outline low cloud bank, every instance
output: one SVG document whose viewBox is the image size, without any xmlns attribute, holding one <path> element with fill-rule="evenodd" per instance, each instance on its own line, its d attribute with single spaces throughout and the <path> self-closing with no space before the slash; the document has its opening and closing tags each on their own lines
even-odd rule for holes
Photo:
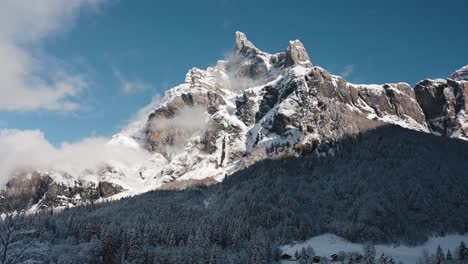
<svg viewBox="0 0 468 264">
<path fill-rule="evenodd" d="M 121 164 L 125 166 L 129 166 L 146 159 L 150 155 L 146 150 L 118 144 L 109 144 L 109 139 L 102 137 L 94 137 L 86 138 L 78 142 L 70 143 L 62 143 L 58 148 L 49 143 L 42 132 L 38 130 L 22 130 L 0 129 L 0 187 L 5 185 L 15 172 L 19 170 L 47 170 L 51 169 L 65 172 L 74 175 L 78 175 L 87 169 L 94 169 L 100 166 L 113 162 L 113 164 Z"/>
</svg>

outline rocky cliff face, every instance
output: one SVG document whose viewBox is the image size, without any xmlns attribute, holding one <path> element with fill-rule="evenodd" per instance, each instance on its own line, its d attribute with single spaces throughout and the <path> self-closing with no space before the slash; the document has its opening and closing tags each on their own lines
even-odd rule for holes
<svg viewBox="0 0 468 264">
<path fill-rule="evenodd" d="M 468 76 L 466 73 L 467 66 L 464 74 L 463 71 L 458 71 L 452 75 L 450 79 L 425 80 L 418 83 L 414 90 L 425 115 L 429 128 L 434 134 L 468 140 L 468 116 L 466 112 L 468 105 L 467 97 L 468 99 Z"/>
<path fill-rule="evenodd" d="M 97 180 L 90 181 L 79 175 L 69 176 L 69 180 L 59 184 L 57 179 L 65 177 L 58 172 L 51 173 L 37 180 L 35 176 L 28 180 L 27 203 L 17 208 L 28 208 L 40 202 L 45 206 L 57 206 L 56 202 L 44 197 L 65 197 L 68 204 L 93 201 L 107 197 L 116 198 L 159 188 L 166 189 L 181 189 L 193 185 L 217 183 L 228 175 L 263 159 L 309 154 L 318 155 L 332 155 L 341 148 L 338 143 L 343 137 L 352 137 L 379 126 L 390 124 L 443 136 L 467 139 L 467 117 L 465 113 L 467 92 L 466 67 L 454 73 L 449 80 L 426 80 L 418 83 L 414 89 L 406 83 L 391 83 L 379 85 L 369 85 L 353 84 L 318 67 L 313 65 L 302 43 L 297 40 L 290 42 L 285 52 L 274 54 L 265 53 L 253 45 L 243 33 L 237 32 L 234 49 L 230 57 L 205 70 L 194 68 L 188 72 L 184 83 L 167 91 L 161 103 L 152 107 L 148 117 L 130 124 L 128 128 L 113 137 L 110 144 L 122 144 L 147 149 L 151 154 L 151 158 L 128 167 L 105 164 L 105 170 L 91 170 L 90 174 L 98 174 Z M 2 198 L 14 197 L 15 189 L 8 185 Z M 77 195 L 82 199 L 77 202 L 72 201 Z M 80 186 L 76 186 L 75 182 L 81 182 Z M 82 185 L 90 186 L 83 189 Z"/>
<path fill-rule="evenodd" d="M 65 184 L 57 180 L 56 172 L 47 173 L 34 171 L 23 175 L 18 175 L 8 182 L 0 197 L 0 211 L 5 211 L 21 209 L 30 209 L 34 210 L 41 209 L 47 209 L 72 206 L 84 203 L 87 203 L 110 197 L 123 191 L 121 186 L 108 182 L 102 181 L 97 184 L 91 182 L 87 182 L 76 179 L 73 185 Z M 71 179 L 74 176 L 68 175 Z M 57 176 L 62 177 L 63 175 Z"/>
</svg>

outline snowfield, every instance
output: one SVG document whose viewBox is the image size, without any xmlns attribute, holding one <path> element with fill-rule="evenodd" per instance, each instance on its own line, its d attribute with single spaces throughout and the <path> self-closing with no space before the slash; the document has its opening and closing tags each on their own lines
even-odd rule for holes
<svg viewBox="0 0 468 264">
<path fill-rule="evenodd" d="M 424 249 L 426 249 L 430 252 L 436 252 L 438 246 L 440 245 L 445 253 L 449 248 L 452 252 L 462 241 L 468 242 L 468 233 L 463 235 L 453 234 L 440 237 L 432 237 L 426 241 L 423 245 L 413 247 L 402 245 L 375 245 L 376 253 L 376 257 L 378 257 L 383 253 L 387 256 L 391 256 L 398 262 L 406 264 L 412 264 L 417 263 L 419 257 L 421 257 Z M 288 254 L 294 257 L 296 251 L 300 252 L 303 247 L 311 246 L 315 251 L 318 256 L 330 256 L 339 252 L 339 251 L 350 252 L 362 252 L 363 244 L 349 242 L 343 238 L 332 234 L 322 234 L 324 235 L 317 236 L 303 242 L 290 245 L 285 245 L 280 247 L 282 254 Z M 296 261 L 290 261 L 284 260 L 280 263 L 299 263 Z"/>
</svg>

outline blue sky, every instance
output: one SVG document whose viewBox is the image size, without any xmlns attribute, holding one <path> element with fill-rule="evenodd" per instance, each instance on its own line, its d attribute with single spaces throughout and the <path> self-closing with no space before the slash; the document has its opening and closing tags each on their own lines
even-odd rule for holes
<svg viewBox="0 0 468 264">
<path fill-rule="evenodd" d="M 70 7 L 65 0 L 53 0 L 37 1 L 34 7 L 25 1 L 0 0 L 0 21 L 7 26 L 0 26 L 0 59 L 13 62 L 3 72 L 16 74 L 0 74 L 0 92 L 7 94 L 20 90 L 26 93 L 0 98 L 0 127 L 12 129 L 38 129 L 44 132 L 47 139 L 55 145 L 65 141 L 76 141 L 89 136 L 110 136 L 121 128 L 141 108 L 150 102 L 152 98 L 184 80 L 185 74 L 191 67 L 206 68 L 225 56 L 232 49 L 235 30 L 243 31 L 255 45 L 266 52 L 275 53 L 285 50 L 290 39 L 300 39 L 304 44 L 313 63 L 357 83 L 409 82 L 413 86 L 419 79 L 445 77 L 468 62 L 468 0 L 435 1 L 431 0 L 399 1 L 314 1 L 310 0 L 264 1 L 228 0 L 182 1 L 77 0 L 75 6 Z M 34 83 L 37 79 L 49 86 L 43 89 Z M 46 96 L 33 89 L 55 93 Z M 42 5 L 48 1 L 46 11 Z M 26 96 L 31 100 L 22 102 Z"/>
</svg>

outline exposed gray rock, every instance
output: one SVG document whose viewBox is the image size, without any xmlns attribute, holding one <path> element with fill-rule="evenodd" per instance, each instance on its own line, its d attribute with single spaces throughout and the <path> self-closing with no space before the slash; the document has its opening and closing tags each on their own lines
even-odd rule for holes
<svg viewBox="0 0 468 264">
<path fill-rule="evenodd" d="M 5 188 L 1 191 L 0 202 L 0 211 L 27 210 L 34 206 L 38 209 L 42 209 L 72 206 L 96 201 L 101 198 L 106 198 L 124 191 L 122 187 L 113 183 L 102 181 L 97 185 L 91 182 L 86 182 L 78 180 L 71 186 L 65 185 L 54 181 L 52 177 L 47 173 L 34 171 L 26 174 L 19 174 L 10 180 Z"/>
<path fill-rule="evenodd" d="M 149 116 L 147 130 L 147 136 L 146 147 L 151 151 L 160 152 L 167 156 L 168 156 L 170 151 L 168 148 L 185 143 L 189 137 L 193 134 L 194 130 L 187 126 L 180 126 L 177 124 L 171 124 L 170 120 L 174 118 L 182 112 L 180 111 L 197 111 L 204 110 L 209 114 L 213 114 L 217 112 L 220 105 L 224 105 L 225 102 L 221 95 L 215 92 L 209 91 L 201 91 L 194 89 L 191 92 L 183 93 L 172 98 L 163 106 L 158 108 Z M 202 113 L 199 115 L 195 115 L 192 117 L 203 119 Z"/>
<path fill-rule="evenodd" d="M 247 125 L 251 125 L 255 123 L 256 112 L 255 110 L 257 106 L 257 101 L 255 100 L 257 96 L 255 93 L 249 91 L 245 91 L 242 96 L 238 97 L 236 100 L 236 113 L 243 122 Z"/>
<path fill-rule="evenodd" d="M 237 31 L 236 36 L 234 50 L 233 52 L 236 54 L 241 54 L 245 56 L 254 55 L 260 53 L 260 50 L 255 47 L 253 43 L 249 41 L 244 33 Z"/>
<path fill-rule="evenodd" d="M 426 130 L 425 117 L 416 99 L 413 89 L 408 84 L 403 83 L 376 85 L 362 85 L 350 84 L 340 77 L 331 75 L 325 70 L 315 66 L 306 77 L 309 86 L 317 87 L 318 95 L 339 101 L 357 109 L 367 116 L 375 116 L 383 119 L 391 117 L 413 122 L 422 130 Z"/>
<path fill-rule="evenodd" d="M 102 182 L 99 182 L 97 189 L 99 196 L 100 197 L 106 198 L 122 192 L 123 190 L 124 189 L 120 186 L 109 182 L 104 181 L 100 181 Z"/>
<path fill-rule="evenodd" d="M 297 40 L 293 40 L 295 41 L 290 41 L 290 43 L 287 49 L 286 54 L 286 65 L 289 66 L 299 65 L 305 67 L 310 67 L 313 65 L 312 64 L 305 48 L 301 41 Z"/>
<path fill-rule="evenodd" d="M 427 79 L 418 83 L 414 89 L 417 99 L 425 114 L 431 130 L 432 131 L 438 134 L 449 137 L 455 137 L 468 138 L 468 118 L 466 111 L 468 104 L 466 99 L 468 96 L 468 83 L 463 81 L 456 81 L 449 79 L 445 80 L 443 79 L 431 80 Z"/>
<path fill-rule="evenodd" d="M 270 77 L 268 63 L 270 59 L 270 55 L 259 50 L 249 41 L 244 33 L 240 32 L 236 32 L 236 37 L 234 49 L 227 62 L 226 69 L 230 76 L 231 76 L 232 82 L 240 86 L 238 89 L 242 89 L 250 86 L 255 83 L 260 83 Z"/>
</svg>

